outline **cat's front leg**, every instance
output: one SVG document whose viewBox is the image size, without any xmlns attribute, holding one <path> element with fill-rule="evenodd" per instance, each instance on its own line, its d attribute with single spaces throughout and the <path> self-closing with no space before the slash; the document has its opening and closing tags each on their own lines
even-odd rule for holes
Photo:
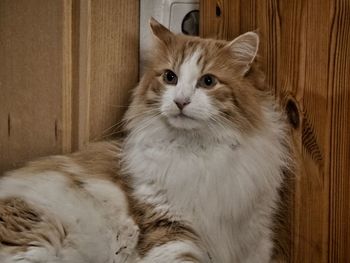
<svg viewBox="0 0 350 263">
<path fill-rule="evenodd" d="M 132 205 L 130 209 L 134 217 L 135 222 L 138 226 L 139 230 L 138 241 L 136 248 L 139 258 L 135 263 L 182 263 L 186 262 L 199 263 L 208 263 L 210 262 L 206 247 L 195 229 L 191 224 L 191 220 L 187 220 L 177 213 L 175 209 L 169 205 L 167 196 L 165 195 L 166 191 L 160 190 L 153 184 L 146 184 L 139 186 L 135 196 L 139 197 L 133 200 Z"/>
<path fill-rule="evenodd" d="M 197 245 L 190 241 L 175 241 L 175 240 L 153 248 L 137 263 L 186 263 L 209 263 L 210 260 L 207 254 L 202 251 Z"/>
</svg>

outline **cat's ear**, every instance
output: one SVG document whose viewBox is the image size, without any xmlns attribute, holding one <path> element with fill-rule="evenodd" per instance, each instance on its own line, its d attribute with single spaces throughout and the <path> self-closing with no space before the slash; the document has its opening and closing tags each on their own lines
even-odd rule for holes
<svg viewBox="0 0 350 263">
<path fill-rule="evenodd" d="M 229 43 L 226 47 L 229 48 L 232 53 L 233 57 L 235 61 L 241 68 L 240 74 L 245 75 L 249 70 L 257 54 L 259 45 L 259 36 L 257 33 L 253 32 L 248 32 L 239 36 Z"/>
<path fill-rule="evenodd" d="M 159 40 L 165 43 L 171 42 L 175 35 L 169 30 L 152 17 L 151 16 L 150 22 L 150 26 L 154 36 Z"/>
</svg>

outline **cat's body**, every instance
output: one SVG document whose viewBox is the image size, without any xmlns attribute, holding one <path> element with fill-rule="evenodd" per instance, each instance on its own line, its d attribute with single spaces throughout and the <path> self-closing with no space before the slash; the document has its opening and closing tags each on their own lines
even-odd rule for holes
<svg viewBox="0 0 350 263">
<path fill-rule="evenodd" d="M 272 221 L 278 199 L 278 191 L 283 181 L 282 170 L 288 168 L 289 157 L 287 131 L 283 116 L 276 108 L 272 99 L 262 92 L 257 76 L 249 76 L 252 62 L 256 55 L 258 40 L 256 34 L 250 32 L 230 43 L 226 42 L 174 36 L 160 25 L 153 21 L 152 26 L 154 33 L 159 40 L 156 58 L 134 93 L 133 101 L 125 117 L 127 136 L 122 142 L 98 143 L 86 151 L 68 156 L 54 157 L 33 164 L 8 174 L 0 180 L 0 262 L 26 262 L 156 263 L 165 262 L 262 263 L 271 261 L 272 249 Z"/>
<path fill-rule="evenodd" d="M 278 196 L 277 190 L 282 181 L 281 171 L 277 168 L 284 164 L 280 158 L 282 149 L 274 146 L 284 127 L 280 125 L 280 116 L 271 114 L 271 109 L 266 114 L 266 118 L 271 118 L 271 122 L 275 123 L 265 135 L 263 130 L 258 136 L 244 139 L 238 143 L 228 139 L 220 142 L 197 138 L 193 134 L 187 137 L 180 137 L 175 133 L 170 137 L 168 131 L 157 131 L 144 134 L 145 138 L 139 138 L 130 144 L 132 160 L 130 160 L 131 171 L 139 178 L 140 184 L 154 181 L 155 188 L 166 189 L 164 197 L 171 205 L 170 209 L 176 215 L 180 215 L 189 222 L 204 242 L 214 262 L 269 262 L 272 247 L 271 232 L 273 208 Z M 135 193 L 142 200 L 148 200 L 156 206 L 160 196 L 153 197 L 154 189 L 143 188 Z M 161 127 L 161 123 L 157 123 L 156 127 Z"/>
</svg>

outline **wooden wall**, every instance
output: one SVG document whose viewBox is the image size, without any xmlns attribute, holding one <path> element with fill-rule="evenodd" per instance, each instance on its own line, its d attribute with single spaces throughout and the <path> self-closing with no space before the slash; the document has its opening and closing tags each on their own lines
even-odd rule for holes
<svg viewBox="0 0 350 263">
<path fill-rule="evenodd" d="M 294 180 L 294 193 L 291 211 L 291 234 L 290 241 L 291 257 L 286 261 L 298 263 L 349 262 L 350 256 L 350 112 L 350 0 L 201 0 L 201 35 L 231 40 L 242 32 L 259 29 L 262 39 L 260 54 L 267 76 L 267 81 L 269 88 L 284 99 L 284 105 L 291 121 L 293 132 L 302 161 L 301 171 Z"/>
<path fill-rule="evenodd" d="M 0 172 L 20 165 L 25 161 L 44 155 L 68 152 L 83 147 L 88 141 L 102 139 L 111 132 L 110 127 L 120 120 L 128 100 L 130 89 L 136 84 L 138 77 L 139 0 L 133 0 L 24 0 L 0 0 Z"/>
</svg>

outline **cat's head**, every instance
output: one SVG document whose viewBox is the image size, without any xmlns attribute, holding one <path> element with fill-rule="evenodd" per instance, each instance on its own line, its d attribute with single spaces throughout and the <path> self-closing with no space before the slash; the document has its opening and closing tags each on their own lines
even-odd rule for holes
<svg viewBox="0 0 350 263">
<path fill-rule="evenodd" d="M 127 122 L 136 125 L 144 118 L 162 119 L 171 129 L 181 130 L 185 132 L 192 132 L 211 129 L 215 132 L 224 127 L 241 131 L 247 131 L 258 125 L 260 117 L 260 111 L 258 91 L 254 77 L 251 73 L 253 70 L 252 66 L 258 51 L 259 37 L 254 31 L 246 33 L 229 42 L 219 40 L 205 39 L 174 34 L 152 18 L 150 24 L 155 40 L 155 44 L 150 63 L 139 85 L 135 90 L 132 104 L 126 115 Z"/>
</svg>

